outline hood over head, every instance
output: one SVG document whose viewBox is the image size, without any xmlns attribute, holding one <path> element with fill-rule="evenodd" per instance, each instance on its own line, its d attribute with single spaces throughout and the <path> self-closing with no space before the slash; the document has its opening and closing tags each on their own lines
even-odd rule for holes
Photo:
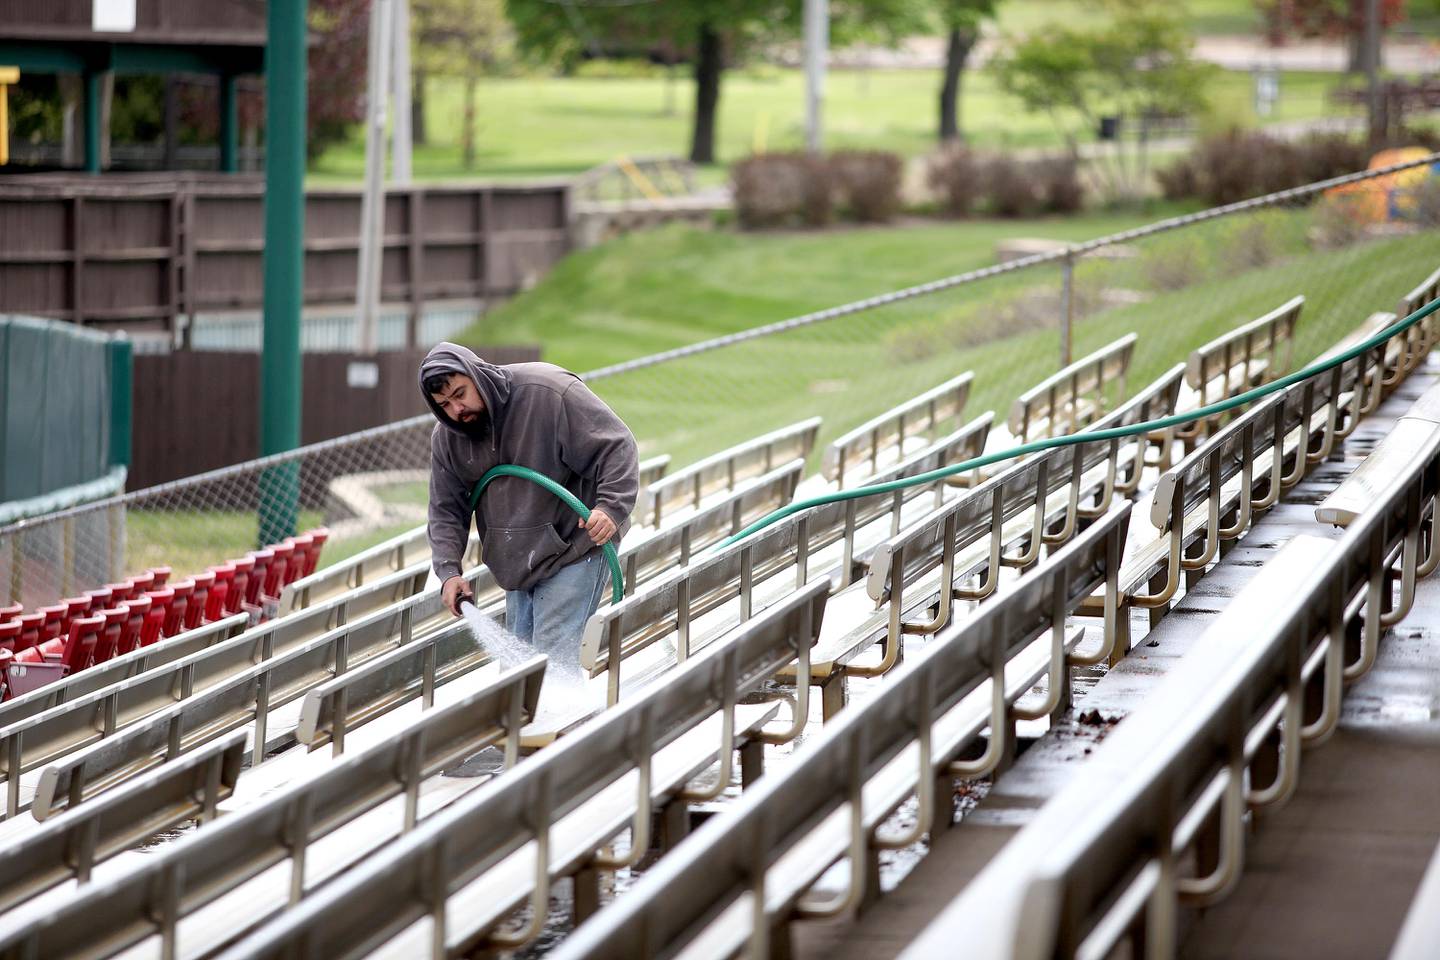
<svg viewBox="0 0 1440 960">
<path fill-rule="evenodd" d="M 449 342 L 440 342 L 431 349 L 420 365 L 419 375 L 420 391 L 432 413 L 441 424 L 464 435 L 474 437 L 491 433 L 500 418 L 511 392 L 511 374 L 502 367 L 484 360 L 467 347 Z M 485 406 L 485 417 L 477 424 L 470 426 L 457 422 L 443 412 L 423 385 L 426 378 L 439 373 L 458 373 L 469 377 L 475 384 Z"/>
</svg>

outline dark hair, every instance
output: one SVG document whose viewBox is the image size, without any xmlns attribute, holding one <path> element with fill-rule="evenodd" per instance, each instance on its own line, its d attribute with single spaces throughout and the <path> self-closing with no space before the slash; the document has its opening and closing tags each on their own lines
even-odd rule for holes
<svg viewBox="0 0 1440 960">
<path fill-rule="evenodd" d="M 447 385 L 452 377 L 457 376 L 455 372 L 443 372 L 431 375 L 423 379 L 423 387 L 427 393 L 433 395 L 443 393 Z"/>
</svg>

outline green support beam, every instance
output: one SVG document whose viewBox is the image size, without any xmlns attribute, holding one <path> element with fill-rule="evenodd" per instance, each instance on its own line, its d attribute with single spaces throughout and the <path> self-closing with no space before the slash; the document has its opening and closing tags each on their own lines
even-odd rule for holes
<svg viewBox="0 0 1440 960">
<path fill-rule="evenodd" d="M 222 172 L 232 173 L 238 171 L 238 133 L 237 94 L 237 77 L 231 73 L 220 76 L 219 115 L 219 136 L 220 168 Z"/>
<path fill-rule="evenodd" d="M 85 86 L 84 105 L 85 118 L 84 127 L 84 169 L 91 173 L 99 173 L 101 169 L 102 110 L 103 88 L 107 71 L 87 70 L 84 75 Z"/>
<path fill-rule="evenodd" d="M 264 205 L 265 244 L 263 253 L 264 311 L 260 387 L 260 445 L 262 457 L 295 449 L 300 441 L 301 366 L 300 328 L 303 288 L 303 267 L 306 71 L 306 0 L 271 0 L 267 5 L 268 43 L 266 51 L 266 185 Z M 258 544 L 274 543 L 294 533 L 298 512 L 299 463 L 293 462 L 270 468 L 262 477 Z"/>
<path fill-rule="evenodd" d="M 113 338 L 108 345 L 110 364 L 110 466 L 130 466 L 132 450 L 133 345 L 127 337 L 120 335 Z"/>
</svg>

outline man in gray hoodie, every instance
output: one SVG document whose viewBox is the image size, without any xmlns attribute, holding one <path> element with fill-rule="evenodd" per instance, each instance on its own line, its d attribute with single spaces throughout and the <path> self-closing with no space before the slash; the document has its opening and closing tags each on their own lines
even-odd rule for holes
<svg viewBox="0 0 1440 960">
<path fill-rule="evenodd" d="M 460 570 L 471 518 L 470 495 L 480 478 L 497 463 L 528 467 L 558 482 L 592 509 L 585 522 L 552 493 L 525 478 L 499 477 L 488 485 L 473 515 L 484 561 L 506 593 L 507 630 L 563 664 L 578 670 L 576 647 L 587 618 L 594 612 L 610 577 L 600 547 L 627 532 L 638 491 L 638 451 L 630 430 L 576 375 L 549 363 L 490 364 L 464 346 L 443 342 L 431 349 L 420 368 L 421 391 L 439 422 L 432 432 L 428 535 L 434 571 L 442 583 L 442 602 L 458 617 L 460 600 L 474 597 Z"/>
</svg>

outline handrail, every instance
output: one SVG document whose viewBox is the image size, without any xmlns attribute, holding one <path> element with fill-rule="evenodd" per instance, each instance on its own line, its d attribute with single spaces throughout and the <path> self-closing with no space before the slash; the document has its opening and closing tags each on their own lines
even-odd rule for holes
<svg viewBox="0 0 1440 960">
<path fill-rule="evenodd" d="M 717 710 L 733 710 L 734 701 L 802 653 L 816 639 L 826 599 L 824 585 L 817 583 L 757 617 L 727 642 L 710 647 L 667 675 L 667 679 L 610 709 L 604 724 L 591 724 L 538 754 L 507 775 L 428 819 L 413 832 L 311 896 L 227 952 L 223 957 L 287 957 L 300 942 L 321 956 L 342 956 L 372 950 L 426 916 L 436 919 L 436 935 L 429 940 L 431 954 L 438 958 L 486 933 L 482 930 L 452 930 L 467 923 L 465 915 L 448 915 L 445 902 L 461 888 L 532 842 L 537 848 L 534 889 L 545 888 L 552 866 L 548 849 L 556 824 Z M 650 805 L 652 797 L 637 797 L 637 807 Z M 513 948 L 522 938 L 506 937 L 502 942 Z"/>
<path fill-rule="evenodd" d="M 119 876 L 78 890 L 46 913 L 17 928 L 0 932 L 0 956 L 78 957 L 89 954 L 100 939 L 114 952 L 150 936 L 160 935 L 167 955 L 176 955 L 178 930 L 183 918 L 276 864 L 290 860 L 289 901 L 299 903 L 306 890 L 307 848 L 384 802 L 402 795 L 406 800 L 400 833 L 413 831 L 419 821 L 420 782 L 489 745 L 508 741 L 507 754 L 513 756 L 521 727 L 536 709 L 546 658 L 534 657 L 452 704 L 429 712 L 384 741 L 339 758 L 318 773 L 149 856 Z"/>
<path fill-rule="evenodd" d="M 1301 728 L 1303 689 L 1308 681 L 1325 686 L 1324 726 L 1332 726 L 1338 712 L 1340 676 L 1329 664 L 1342 655 L 1351 619 L 1378 620 L 1382 598 L 1374 586 L 1385 582 L 1393 554 L 1428 522 L 1425 512 L 1440 488 L 1440 434 L 1438 430 L 1413 457 L 1413 468 L 1390 483 L 1336 542 L 1300 536 L 1268 563 L 1207 629 L 1202 641 L 1103 742 L 1070 784 L 1050 799 L 1031 822 L 906 951 L 905 957 L 922 957 L 963 929 L 968 949 L 977 957 L 1036 958 L 1075 954 L 1094 930 L 1127 929 L 1144 913 L 1151 943 L 1174 945 L 1175 860 L 1188 845 L 1173 840 L 1206 786 L 1225 768 L 1235 780 L 1278 721 L 1287 741 L 1280 774 L 1247 797 L 1250 804 L 1282 801 L 1293 787 L 1303 743 L 1323 740 L 1324 729 Z M 1154 865 L 1158 879 L 1147 897 L 1126 895 L 1138 865 L 1142 876 Z M 1206 902 L 1223 892 L 1226 883 L 1205 891 Z M 1125 904 L 1125 916 L 1111 916 L 1110 903 Z"/>
<path fill-rule="evenodd" d="M 826 904 L 827 915 L 862 898 L 867 870 L 863 859 L 872 842 L 870 822 L 888 811 L 865 811 L 866 783 L 971 695 L 989 683 L 996 690 L 991 743 L 1004 743 L 1011 734 L 1012 704 L 1021 694 L 1006 681 L 1006 665 L 1113 574 L 1124 540 L 1131 507 L 1121 503 L 994 600 L 929 642 L 865 702 L 851 706 L 795 755 L 784 776 L 765 779 L 641 877 L 628 892 L 561 942 L 553 954 L 558 960 L 676 955 L 707 923 L 739 898 L 749 897 L 747 910 L 725 916 L 721 956 L 736 953 L 750 937 L 751 955 L 766 956 L 765 943 L 775 915 L 793 909 L 799 902 L 775 891 L 780 882 L 794 887 L 796 878 L 766 876 L 828 816 L 843 816 L 849 827 L 850 884 L 839 905 Z M 982 718 L 970 732 L 918 759 L 908 782 L 916 789 L 947 772 L 957 754 L 976 740 L 987 721 Z"/>
</svg>

